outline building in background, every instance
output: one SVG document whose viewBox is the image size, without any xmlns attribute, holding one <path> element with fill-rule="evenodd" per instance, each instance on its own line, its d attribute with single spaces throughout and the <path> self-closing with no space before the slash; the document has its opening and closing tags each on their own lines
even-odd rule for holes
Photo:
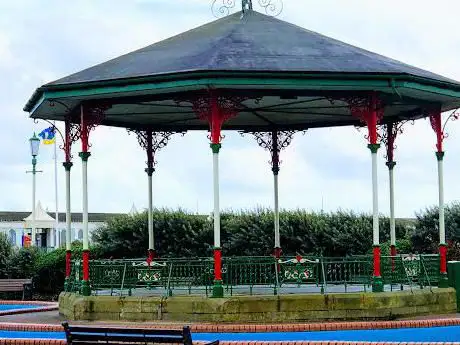
<svg viewBox="0 0 460 345">
<path fill-rule="evenodd" d="M 36 219 L 36 235 L 37 247 L 44 248 L 57 248 L 65 245 L 66 216 L 64 211 L 58 214 L 58 223 L 56 228 L 55 213 L 45 211 L 39 201 L 35 209 Z M 32 224 L 32 216 L 30 212 L 18 212 L 0 211 L 0 233 L 6 234 L 14 247 L 27 247 L 30 239 Z M 121 214 L 119 213 L 89 213 L 89 230 L 90 238 L 93 231 L 103 225 L 110 219 Z M 71 228 L 72 226 L 71 237 L 72 241 L 83 239 L 83 234 L 82 213 L 72 213 L 71 220 L 72 218 Z M 138 213 L 134 205 L 129 213 L 130 214 Z"/>
</svg>

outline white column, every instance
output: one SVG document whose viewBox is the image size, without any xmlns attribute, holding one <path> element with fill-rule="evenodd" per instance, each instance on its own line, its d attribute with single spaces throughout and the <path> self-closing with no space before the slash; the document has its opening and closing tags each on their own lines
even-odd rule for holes
<svg viewBox="0 0 460 345">
<path fill-rule="evenodd" d="M 390 241 L 392 246 L 396 246 L 396 241 L 395 222 L 394 201 L 394 171 L 393 167 L 389 166 L 389 178 L 390 200 Z M 390 164 L 394 162 L 389 162 Z"/>
<path fill-rule="evenodd" d="M 373 245 L 379 245 L 379 231 L 378 196 L 378 186 L 377 163 L 377 152 L 372 152 L 372 183 L 373 205 Z"/>
<path fill-rule="evenodd" d="M 36 215 L 35 211 L 36 197 L 36 172 L 35 165 L 33 166 L 32 179 L 33 179 L 32 184 L 32 219 L 31 240 L 31 244 L 32 246 L 36 246 Z"/>
<path fill-rule="evenodd" d="M 214 201 L 214 214 L 213 212 L 214 220 L 214 246 L 219 249 L 221 245 L 220 240 L 220 217 L 219 194 L 219 154 L 213 151 L 213 179 Z"/>
<path fill-rule="evenodd" d="M 281 248 L 280 243 L 279 214 L 279 197 L 278 180 L 278 176 L 277 174 L 273 174 L 274 178 L 274 217 L 275 237 L 275 248 Z"/>
<path fill-rule="evenodd" d="M 149 248 L 147 249 L 154 250 L 155 247 L 153 226 L 153 189 L 152 176 L 151 172 L 148 172 L 148 228 L 149 244 Z"/>
<path fill-rule="evenodd" d="M 88 216 L 88 196 L 87 173 L 87 159 L 82 159 L 82 177 L 83 209 L 82 217 L 83 223 L 83 250 L 87 250 L 89 249 Z"/>
<path fill-rule="evenodd" d="M 439 228 L 440 244 L 446 244 L 445 226 L 444 211 L 444 197 L 443 174 L 443 156 L 439 157 L 440 152 L 439 154 L 438 152 L 438 181 L 439 203 Z"/>
<path fill-rule="evenodd" d="M 66 231 L 65 235 L 66 241 L 66 249 L 67 251 L 71 250 L 71 208 L 70 187 L 70 167 L 66 169 Z"/>
</svg>

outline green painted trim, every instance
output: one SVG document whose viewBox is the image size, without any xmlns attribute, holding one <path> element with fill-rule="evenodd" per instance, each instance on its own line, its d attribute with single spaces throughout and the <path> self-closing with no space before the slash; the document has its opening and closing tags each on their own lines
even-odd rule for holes
<svg viewBox="0 0 460 345">
<path fill-rule="evenodd" d="M 152 176 L 155 171 L 155 168 L 146 168 L 145 171 L 146 172 L 148 176 Z"/>
<path fill-rule="evenodd" d="M 445 155 L 445 152 L 441 151 L 441 152 L 438 151 L 434 154 L 436 154 L 436 157 L 438 161 L 442 161 Z"/>
<path fill-rule="evenodd" d="M 223 284 L 222 280 L 214 280 L 214 284 L 212 288 L 212 298 L 223 298 L 224 296 L 224 291 Z"/>
<path fill-rule="evenodd" d="M 81 152 L 80 151 L 79 156 L 82 160 L 83 161 L 88 161 L 88 160 L 91 155 L 91 153 L 89 152 Z"/>
<path fill-rule="evenodd" d="M 460 100 L 460 89 L 457 91 L 451 89 L 441 88 L 436 86 L 421 84 L 423 83 L 408 82 L 404 82 L 402 86 L 400 87 L 407 88 L 422 91 L 450 97 L 459 98 L 459 102 Z"/>
<path fill-rule="evenodd" d="M 368 147 L 371 151 L 372 154 L 373 152 L 373 154 L 378 152 L 379 147 L 380 149 L 380 144 L 369 144 Z"/>
<path fill-rule="evenodd" d="M 210 146 L 212 150 L 213 154 L 217 154 L 219 153 L 222 146 L 221 144 L 211 143 Z"/>
<path fill-rule="evenodd" d="M 378 293 L 384 291 L 384 286 L 382 277 L 378 277 L 374 276 L 373 279 L 372 288 L 372 292 Z"/>
<path fill-rule="evenodd" d="M 371 88 L 378 88 L 391 90 L 387 81 L 361 80 L 342 80 L 320 79 L 281 79 L 266 78 L 262 79 L 258 78 L 205 78 L 199 79 L 172 81 L 157 83 L 138 84 L 121 86 L 115 86 L 59 91 L 44 91 L 44 99 L 57 99 L 61 98 L 89 96 L 118 93 L 168 89 L 175 88 L 198 87 L 207 87 L 211 86 L 215 87 L 236 86 L 260 86 L 265 87 L 273 84 L 276 88 L 303 87 L 321 90 L 321 86 L 326 90 L 340 90 L 340 88 L 349 90 L 350 86 L 354 86 L 358 89 L 367 90 Z"/>
<path fill-rule="evenodd" d="M 83 280 L 81 283 L 81 294 L 84 296 L 91 296 L 91 290 L 89 281 L 87 281 Z"/>
<path fill-rule="evenodd" d="M 34 113 L 37 109 L 45 100 L 75 97 L 93 96 L 116 93 L 161 90 L 167 91 L 172 88 L 177 89 L 191 87 L 203 88 L 214 87 L 248 86 L 248 85 L 266 87 L 270 85 L 279 89 L 297 87 L 303 87 L 306 89 L 329 90 L 350 90 L 350 86 L 354 86 L 357 91 L 378 90 L 393 93 L 393 89 L 389 82 L 389 77 L 379 78 L 364 77 L 359 75 L 351 75 L 344 79 L 342 74 L 342 79 L 335 79 L 330 76 L 294 74 L 280 75 L 268 73 L 255 78 L 253 73 L 250 77 L 238 77 L 238 73 L 230 73 L 229 77 L 223 78 L 214 77 L 190 79 L 159 81 L 140 84 L 140 83 L 135 84 L 132 80 L 124 80 L 125 85 L 96 84 L 78 85 L 66 85 L 66 89 L 48 86 L 42 89 L 38 89 L 26 105 L 23 110 Z"/>
<path fill-rule="evenodd" d="M 302 87 L 306 89 L 327 90 L 344 90 L 367 91 L 371 90 L 384 91 L 388 93 L 394 93 L 397 88 L 407 88 L 452 97 L 460 98 L 460 85 L 407 75 L 373 74 L 331 74 L 269 73 L 208 72 L 210 73 L 193 73 L 151 77 L 147 78 L 136 78 L 120 80 L 62 85 L 48 85 L 37 89 L 23 110 L 34 113 L 44 100 L 74 97 L 94 96 L 113 93 L 134 92 L 153 90 L 168 90 L 172 88 L 202 87 L 256 86 L 266 87 L 272 85 L 278 89 L 297 87 Z"/>
<path fill-rule="evenodd" d="M 70 171 L 73 165 L 73 163 L 71 162 L 64 162 L 63 165 L 66 171 Z"/>
<path fill-rule="evenodd" d="M 449 288 L 449 284 L 448 277 L 447 273 L 442 273 L 441 272 L 439 281 L 438 286 L 438 288 Z"/>
<path fill-rule="evenodd" d="M 396 162 L 394 161 L 388 161 L 386 162 L 386 166 L 387 166 L 389 170 L 393 170 L 396 165 Z"/>
</svg>

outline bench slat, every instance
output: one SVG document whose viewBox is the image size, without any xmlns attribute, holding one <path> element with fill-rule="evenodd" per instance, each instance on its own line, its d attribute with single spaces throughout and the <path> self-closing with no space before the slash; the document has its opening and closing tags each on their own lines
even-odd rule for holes
<svg viewBox="0 0 460 345">
<path fill-rule="evenodd" d="M 82 326 L 69 326 L 66 322 L 62 324 L 64 328 L 68 345 L 86 345 L 103 344 L 107 345 L 150 344 L 176 344 L 193 345 L 190 329 L 187 325 L 181 330 L 174 330 L 135 328 L 88 327 Z M 206 345 L 219 345 L 219 341 L 215 341 Z"/>
<path fill-rule="evenodd" d="M 122 342 L 145 342 L 168 343 L 173 343 L 175 344 L 184 343 L 183 337 L 166 337 L 155 335 L 147 335 L 145 336 L 141 334 L 124 335 L 120 335 L 115 333 L 109 334 L 78 334 L 72 333 L 71 336 L 72 342 L 77 341 L 75 340 L 88 342 L 93 341 L 102 341 L 106 342 L 107 340 L 111 341 Z"/>
<path fill-rule="evenodd" d="M 87 333 L 96 334 L 100 333 L 105 334 L 114 334 L 112 333 L 121 334 L 138 334 L 155 335 L 174 336 L 178 336 L 183 337 L 183 330 L 170 330 L 154 329 L 132 328 L 123 328 L 93 327 L 73 326 L 69 326 L 69 330 L 72 334 L 72 335 L 80 333 Z"/>
</svg>

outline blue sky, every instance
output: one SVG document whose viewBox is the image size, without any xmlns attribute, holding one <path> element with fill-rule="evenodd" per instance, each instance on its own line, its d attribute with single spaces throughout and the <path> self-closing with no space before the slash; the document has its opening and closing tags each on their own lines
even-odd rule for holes
<svg viewBox="0 0 460 345">
<path fill-rule="evenodd" d="M 2 134 L 0 181 L 0 210 L 31 210 L 31 176 L 24 172 L 30 168 L 28 140 L 34 130 L 39 131 L 45 127 L 44 123 L 34 124 L 21 109 L 36 87 L 48 82 L 203 24 L 214 19 L 210 8 L 211 0 L 135 0 L 125 1 L 103 0 L 42 0 L 0 1 L 0 114 L 4 128 Z M 460 80 L 459 54 L 460 44 L 456 17 L 460 10 L 460 4 L 454 0 L 427 1 L 309 0 L 284 0 L 284 11 L 278 18 L 349 43 L 455 79 Z M 284 208 L 300 208 L 331 211 L 341 208 L 367 212 L 371 210 L 371 183 L 370 156 L 363 133 L 351 128 L 310 130 L 304 135 L 298 134 L 290 147 L 282 153 L 282 165 L 280 175 L 280 205 Z M 134 202 L 139 210 L 147 206 L 146 179 L 144 171 L 145 154 L 138 145 L 135 137 L 123 130 L 99 127 L 91 134 L 92 154 L 89 164 L 90 210 L 96 212 L 128 212 Z M 206 132 L 198 132 L 176 137 L 157 156 L 158 166 L 154 176 L 154 202 L 157 207 L 180 207 L 208 214 L 212 208 L 212 162 Z M 407 125 L 404 134 L 397 139 L 396 161 L 396 216 L 411 217 L 415 212 L 437 203 L 437 178 L 435 155 L 435 138 L 428 121 L 422 120 L 413 125 Z M 250 209 L 259 206 L 272 207 L 272 178 L 269 164 L 270 156 L 250 138 L 226 132 L 221 158 L 221 204 L 223 208 Z M 460 164 L 460 121 L 450 123 L 447 130 L 445 169 L 446 201 L 460 199 L 458 168 Z M 54 210 L 54 185 L 52 149 L 43 146 L 38 162 L 43 173 L 38 176 L 37 196 L 45 207 Z M 389 213 L 387 173 L 381 149 L 379 164 L 379 198 L 381 213 Z M 72 204 L 75 211 L 81 210 L 81 163 L 76 159 L 72 174 Z M 59 206 L 64 211 L 64 170 L 59 164 Z M 79 148 L 78 142 L 74 147 L 74 158 Z M 63 154 L 59 151 L 59 161 L 63 161 Z"/>
</svg>

